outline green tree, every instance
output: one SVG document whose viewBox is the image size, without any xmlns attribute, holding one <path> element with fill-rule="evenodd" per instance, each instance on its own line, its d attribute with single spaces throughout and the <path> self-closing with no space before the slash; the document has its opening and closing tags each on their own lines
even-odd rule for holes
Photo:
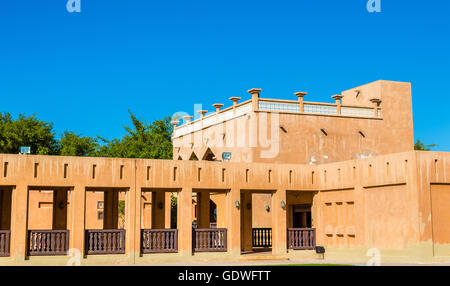
<svg viewBox="0 0 450 286">
<path fill-rule="evenodd" d="M 430 151 L 432 147 L 435 147 L 439 145 L 434 144 L 426 145 L 423 143 L 418 139 L 417 139 L 416 143 L 414 145 L 414 150 Z"/>
<path fill-rule="evenodd" d="M 60 155 L 67 156 L 95 156 L 99 146 L 98 142 L 96 138 L 88 137 L 83 137 L 73 132 L 65 131 L 59 142 L 60 146 Z"/>
<path fill-rule="evenodd" d="M 26 116 L 21 113 L 17 119 L 13 118 L 10 113 L 4 112 L 6 113 L 0 113 L 0 153 L 11 153 L 9 154 L 19 153 L 21 146 L 27 146 L 31 147 L 31 154 L 46 155 L 57 155 L 59 151 L 59 146 L 57 141 L 55 138 L 55 133 L 53 130 L 53 123 L 42 121 L 36 118 L 36 115 L 30 116 Z"/>
<path fill-rule="evenodd" d="M 133 127 L 125 126 L 126 135 L 120 139 L 114 139 L 110 141 L 100 138 L 104 143 L 99 149 L 98 155 L 101 156 L 113 157 L 132 158 L 172 159 L 172 145 L 171 138 L 173 127 L 170 121 L 170 117 L 166 117 L 148 124 L 143 121 L 138 119 L 135 114 L 129 112 Z"/>
</svg>

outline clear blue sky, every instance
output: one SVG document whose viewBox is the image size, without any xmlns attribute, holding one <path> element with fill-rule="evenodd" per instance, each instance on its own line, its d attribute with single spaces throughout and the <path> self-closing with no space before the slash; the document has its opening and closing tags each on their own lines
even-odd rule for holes
<svg viewBox="0 0 450 286">
<path fill-rule="evenodd" d="M 381 0 L 382 13 L 367 13 L 365 0 L 328 1 L 297 0 L 281 1 L 251 0 L 175 0 L 169 1 L 131 0 L 81 0 L 82 10 L 79 14 L 66 12 L 66 0 L 1 0 L 0 8 L 0 111 L 10 111 L 13 115 L 37 113 L 40 119 L 53 122 L 58 134 L 67 129 L 88 136 L 118 137 L 124 134 L 122 126 L 129 124 L 128 108 L 149 122 L 178 111 L 192 112 L 194 103 L 202 103 L 210 111 L 214 102 L 229 103 L 229 96 L 250 97 L 245 91 L 253 87 L 263 88 L 262 97 L 295 98 L 293 91 L 308 91 L 308 100 L 332 102 L 330 96 L 344 90 L 379 79 L 412 82 L 415 137 L 427 143 L 439 144 L 438 150 L 450 151 L 450 1 Z"/>
</svg>

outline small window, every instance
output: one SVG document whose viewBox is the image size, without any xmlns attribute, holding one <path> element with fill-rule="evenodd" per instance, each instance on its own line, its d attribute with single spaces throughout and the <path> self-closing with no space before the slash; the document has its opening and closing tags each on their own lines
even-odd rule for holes
<svg viewBox="0 0 450 286">
<path fill-rule="evenodd" d="M 104 201 L 98 201 L 97 204 L 97 209 L 104 209 Z"/>
<path fill-rule="evenodd" d="M 99 211 L 98 214 L 98 220 L 103 220 L 104 216 L 104 212 L 103 211 Z"/>
</svg>

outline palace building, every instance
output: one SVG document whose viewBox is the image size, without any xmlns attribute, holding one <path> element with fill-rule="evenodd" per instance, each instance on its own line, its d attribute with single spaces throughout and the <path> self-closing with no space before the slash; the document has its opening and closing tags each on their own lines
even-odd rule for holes
<svg viewBox="0 0 450 286">
<path fill-rule="evenodd" d="M 296 92 L 293 100 L 261 98 L 261 89 L 248 90 L 252 98 L 240 102 L 240 97 L 231 97 L 232 105 L 226 109 L 222 103 L 214 104 L 212 113 L 201 109 L 198 120 L 186 113 L 176 113 L 173 118 L 173 160 L 46 156 L 0 154 L 0 265 L 78 265 L 183 263 L 209 261 L 230 261 L 322 259 L 364 263 L 378 254 L 382 262 L 417 263 L 450 262 L 450 228 L 446 226 L 450 218 L 450 152 L 414 151 L 411 87 L 409 83 L 380 80 L 333 95 L 333 103 L 311 102 L 306 92 Z M 317 253 L 322 245 L 325 253 Z"/>
</svg>

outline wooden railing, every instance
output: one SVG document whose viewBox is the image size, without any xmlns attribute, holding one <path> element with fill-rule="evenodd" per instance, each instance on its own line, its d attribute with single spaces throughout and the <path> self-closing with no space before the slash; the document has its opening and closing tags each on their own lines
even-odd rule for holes
<svg viewBox="0 0 450 286">
<path fill-rule="evenodd" d="M 193 246 L 194 252 L 223 252 L 227 251 L 227 228 L 215 228 L 213 229 L 193 229 L 193 235 L 192 239 L 193 241 Z"/>
<path fill-rule="evenodd" d="M 10 230 L 0 230 L 0 257 L 6 257 L 10 255 Z"/>
<path fill-rule="evenodd" d="M 252 246 L 255 247 L 272 247 L 272 228 L 253 228 L 252 231 Z"/>
<path fill-rule="evenodd" d="M 178 229 L 142 229 L 141 234 L 141 251 L 143 254 L 148 253 L 170 253 L 178 251 Z"/>
<path fill-rule="evenodd" d="M 99 254 L 125 254 L 125 233 L 126 233 L 124 229 L 113 229 L 111 230 L 86 230 L 86 238 L 85 242 L 86 246 L 86 255 Z"/>
<path fill-rule="evenodd" d="M 318 114 L 329 115 L 342 116 L 365 117 L 363 118 L 381 117 L 381 111 L 376 115 L 373 107 L 365 106 L 347 106 L 341 105 L 340 114 L 337 104 L 333 103 L 309 102 L 303 102 L 303 110 L 304 111 L 300 112 L 300 106 L 298 101 L 292 100 L 288 100 L 270 99 L 260 98 L 258 105 L 259 110 L 279 112 L 301 113 L 310 114 Z"/>
<path fill-rule="evenodd" d="M 27 252 L 29 256 L 46 256 L 67 255 L 69 247 L 69 230 L 28 230 L 27 248 Z"/>
<path fill-rule="evenodd" d="M 288 249 L 296 249 L 300 250 L 313 249 L 316 245 L 316 229 L 314 228 L 288 228 L 287 230 L 288 242 Z"/>
</svg>

